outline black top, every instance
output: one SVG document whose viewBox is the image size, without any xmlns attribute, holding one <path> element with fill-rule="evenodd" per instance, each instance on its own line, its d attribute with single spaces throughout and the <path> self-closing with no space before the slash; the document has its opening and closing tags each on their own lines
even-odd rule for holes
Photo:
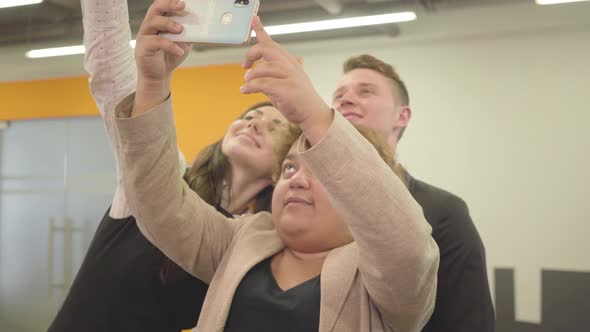
<svg viewBox="0 0 590 332">
<path fill-rule="evenodd" d="M 47 332 L 70 332 L 75 331 L 100 332 L 150 332 L 178 331 L 192 328 L 196 325 L 208 286 L 204 283 L 177 268 L 184 275 L 175 281 L 165 285 L 161 278 L 161 270 L 166 257 L 141 234 L 133 217 L 122 219 L 112 219 L 107 211 L 95 234 L 82 265 L 62 306 Z"/>
<path fill-rule="evenodd" d="M 234 295 L 231 307 L 229 312 L 224 331 L 229 332 L 307 332 L 318 331 L 319 327 L 321 290 L 320 285 L 320 276 L 316 277 L 287 290 L 283 291 L 278 285 L 272 274 L 269 258 L 251 269 L 242 280 Z"/>
<path fill-rule="evenodd" d="M 431 318 L 422 332 L 444 332 L 448 331 L 459 332 L 493 332 L 495 325 L 494 310 L 491 299 L 488 281 L 484 246 L 469 213 L 466 203 L 458 196 L 415 179 L 408 177 L 409 190 L 413 196 L 422 208 L 426 219 L 432 227 L 432 236 L 440 249 L 440 261 L 435 309 Z"/>
</svg>

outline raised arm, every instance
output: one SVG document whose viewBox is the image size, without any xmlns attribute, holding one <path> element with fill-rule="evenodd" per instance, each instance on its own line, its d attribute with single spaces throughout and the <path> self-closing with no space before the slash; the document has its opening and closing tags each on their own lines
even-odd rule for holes
<svg viewBox="0 0 590 332">
<path fill-rule="evenodd" d="M 132 48 L 129 43 L 131 39 L 127 1 L 121 0 L 104 1 L 100 0 L 81 0 L 84 31 L 84 45 L 86 49 L 84 67 L 90 76 L 90 90 L 104 121 L 108 138 L 116 158 L 119 147 L 113 121 L 113 112 L 117 102 L 134 91 L 137 83 L 137 75 Z M 111 209 L 111 216 L 118 218 L 127 217 L 130 213 L 125 200 L 125 196 L 122 190 L 120 170 L 117 165 L 117 188 Z"/>
<path fill-rule="evenodd" d="M 359 249 L 359 270 L 368 293 L 394 331 L 410 332 L 419 331 L 426 323 L 434 308 L 439 258 L 438 248 L 431 235 L 431 229 L 418 205 L 403 184 L 381 158 L 371 144 L 350 124 L 338 113 L 334 114 L 318 95 L 298 61 L 272 40 L 263 29 L 259 21 L 255 20 L 253 27 L 256 33 L 258 42 L 246 55 L 245 67 L 250 68 L 255 61 L 262 60 L 246 76 L 247 83 L 241 88 L 244 93 L 264 92 L 269 97 L 286 118 L 300 127 L 312 146 L 310 150 L 304 152 L 302 156 L 315 176 L 324 186 L 329 194 L 333 205 L 347 224 Z"/>
<path fill-rule="evenodd" d="M 370 143 L 346 120 L 339 113 L 335 113 L 332 125 L 320 142 L 301 155 L 314 174 L 325 187 L 336 210 L 340 212 L 348 226 L 359 249 L 359 270 L 368 293 L 394 331 L 419 331 L 426 324 L 434 309 L 439 259 L 438 247 L 431 236 L 431 228 L 424 217 L 420 207 L 400 180 L 382 159 Z"/>
<path fill-rule="evenodd" d="M 123 99 L 114 111 L 116 130 L 120 146 L 118 157 L 122 173 L 122 181 L 130 208 L 141 230 L 159 249 L 180 266 L 206 283 L 210 282 L 216 269 L 232 239 L 235 231 L 242 222 L 228 219 L 202 200 L 182 179 L 178 166 L 177 140 L 170 96 L 170 81 L 173 70 L 185 59 L 189 49 L 188 45 L 177 44 L 158 36 L 160 32 L 181 32 L 180 28 L 164 14 L 182 10 L 185 4 L 171 0 L 156 0 L 149 9 L 137 37 L 136 56 L 138 71 L 137 92 Z"/>
<path fill-rule="evenodd" d="M 172 107 L 170 97 L 152 110 L 130 118 L 136 96 L 132 94 L 123 100 L 117 108 L 116 126 L 121 146 L 119 158 L 123 175 L 123 184 L 127 194 L 128 203 L 140 229 L 153 244 L 181 267 L 206 283 L 210 282 L 216 269 L 231 241 L 236 230 L 242 223 L 241 219 L 228 219 L 211 206 L 206 203 L 182 180 L 177 166 L 176 137 Z"/>
<path fill-rule="evenodd" d="M 133 52 L 130 44 L 131 36 L 127 0 L 114 0 L 106 2 L 101 0 L 81 0 L 82 8 L 84 32 L 84 45 L 86 49 L 84 67 L 90 76 L 90 90 L 109 131 L 109 138 L 112 143 L 116 136 L 113 131 L 112 114 L 117 102 L 134 91 L 137 83 L 137 75 Z"/>
</svg>

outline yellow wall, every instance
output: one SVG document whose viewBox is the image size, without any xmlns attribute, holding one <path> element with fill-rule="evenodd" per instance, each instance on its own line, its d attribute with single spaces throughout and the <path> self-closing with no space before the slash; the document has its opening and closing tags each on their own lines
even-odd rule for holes
<svg viewBox="0 0 590 332">
<path fill-rule="evenodd" d="M 88 81 L 86 77 L 76 77 L 74 78 L 65 78 L 46 80 L 20 82 L 0 83 L 0 96 L 3 106 L 0 110 L 0 120 L 11 120 L 38 119 L 56 117 L 81 116 L 97 115 L 98 111 L 95 106 L 89 92 Z"/>
<path fill-rule="evenodd" d="M 244 95 L 239 91 L 239 87 L 244 84 L 243 76 L 245 72 L 239 64 L 230 65 L 199 67 L 182 69 L 176 73 L 172 83 L 173 99 L 175 110 L 179 144 L 188 161 L 192 161 L 197 152 L 206 145 L 222 137 L 230 123 L 246 108 L 250 105 L 265 99 L 265 95 Z"/>
<path fill-rule="evenodd" d="M 193 159 L 197 152 L 206 145 L 222 137 L 229 124 L 249 105 L 265 99 L 264 95 L 242 95 L 238 89 L 244 82 L 243 77 L 244 71 L 239 64 L 223 65 L 177 69 L 173 79 L 172 90 L 179 144 L 189 163 Z M 87 77 L 74 77 L 35 81 L 0 83 L 0 98 L 4 107 L 0 111 L 0 120 L 16 120 L 39 119 L 79 116 L 95 116 L 99 114 L 90 94 Z"/>
</svg>

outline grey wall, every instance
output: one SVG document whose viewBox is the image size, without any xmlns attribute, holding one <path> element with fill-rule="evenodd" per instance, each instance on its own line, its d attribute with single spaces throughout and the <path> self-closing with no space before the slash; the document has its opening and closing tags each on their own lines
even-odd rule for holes
<svg viewBox="0 0 590 332">
<path fill-rule="evenodd" d="M 114 160 L 100 118 L 13 122 L 8 128 L 0 131 L 0 332 L 44 331 L 63 300 L 67 286 L 80 265 L 95 229 L 110 202 L 115 184 Z M 515 300 L 518 292 L 515 282 L 516 269 L 504 268 L 495 269 L 491 282 L 495 289 L 498 332 L 567 332 L 590 331 L 590 273 L 543 269 L 541 273 L 541 323 L 517 320 Z M 66 252 L 67 235 L 58 230 L 54 232 L 53 263 L 49 262 L 50 219 L 60 228 L 68 219 L 76 230 L 70 235 L 71 249 Z M 71 271 L 64 270 L 68 256 L 71 260 Z M 49 284 L 51 269 L 54 287 Z"/>
<path fill-rule="evenodd" d="M 44 331 L 61 303 L 69 282 L 75 274 L 83 258 L 94 230 L 109 205 L 115 185 L 114 163 L 101 120 L 96 118 L 12 122 L 8 128 L 1 131 L 0 160 L 0 331 Z M 74 230 L 70 236 L 62 229 L 68 222 Z M 53 255 L 49 252 L 50 238 L 53 237 Z M 55 230 L 51 235 L 50 220 L 54 222 Z"/>
</svg>

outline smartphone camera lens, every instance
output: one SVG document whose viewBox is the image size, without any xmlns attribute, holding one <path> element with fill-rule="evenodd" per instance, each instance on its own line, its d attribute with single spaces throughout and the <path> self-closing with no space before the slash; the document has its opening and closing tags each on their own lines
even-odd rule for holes
<svg viewBox="0 0 590 332">
<path fill-rule="evenodd" d="M 248 0 L 235 0 L 234 4 L 235 4 L 236 7 L 241 7 L 248 6 L 250 1 Z"/>
</svg>

